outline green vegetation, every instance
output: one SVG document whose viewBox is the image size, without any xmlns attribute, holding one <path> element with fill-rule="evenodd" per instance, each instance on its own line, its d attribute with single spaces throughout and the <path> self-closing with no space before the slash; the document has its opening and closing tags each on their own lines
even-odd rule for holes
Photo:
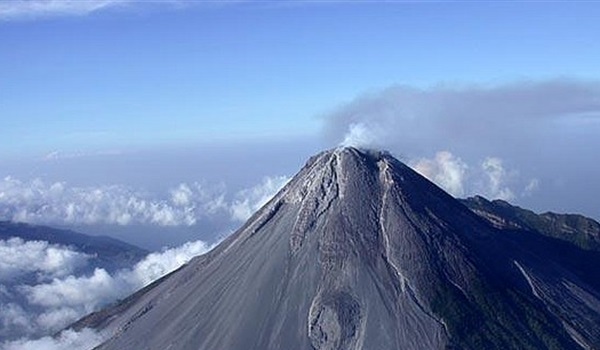
<svg viewBox="0 0 600 350">
<path fill-rule="evenodd" d="M 471 287 L 471 292 L 468 299 L 456 287 L 443 283 L 447 287 L 438 289 L 431 306 L 433 311 L 444 320 L 450 333 L 451 349 L 551 349 L 561 349 L 570 348 L 574 345 L 557 320 L 551 318 L 542 311 L 544 306 L 534 299 L 518 291 L 504 288 L 499 285 L 492 286 L 477 280 Z"/>
<path fill-rule="evenodd" d="M 490 201 L 480 196 L 477 196 L 461 200 L 461 202 L 473 211 L 484 218 L 488 219 L 485 215 L 499 216 L 508 219 L 504 228 L 519 228 L 538 232 L 544 235 L 569 242 L 583 249 L 600 251 L 600 223 L 590 218 L 576 214 L 558 214 L 549 212 L 541 214 L 512 205 L 505 201 L 499 200 Z"/>
</svg>

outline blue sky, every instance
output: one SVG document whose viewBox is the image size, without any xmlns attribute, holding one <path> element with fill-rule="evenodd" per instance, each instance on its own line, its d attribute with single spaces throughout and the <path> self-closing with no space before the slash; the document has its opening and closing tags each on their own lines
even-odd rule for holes
<svg viewBox="0 0 600 350">
<path fill-rule="evenodd" d="M 0 0 L 0 219 L 66 228 L 89 234 L 109 235 L 150 250 L 196 241 L 153 257 L 154 272 L 157 257 L 172 264 L 174 251 L 191 256 L 230 234 L 285 184 L 314 153 L 341 143 L 386 149 L 457 198 L 480 194 L 491 199 L 501 199 L 537 211 L 574 212 L 600 219 L 600 39 L 600 1 L 316 1 L 89 0 Z M 72 310 L 64 325 L 90 309 L 84 303 L 107 299 L 83 274 L 76 279 L 86 297 L 65 297 L 59 311 Z M 8 324 L 22 321 L 39 328 L 34 313 L 25 318 L 8 313 Z M 31 261 L 28 245 L 13 241 L 9 248 Z M 117 283 L 121 277 L 105 275 L 104 285 Z M 61 289 L 62 280 L 53 279 L 52 285 Z"/>
<path fill-rule="evenodd" d="M 0 3 L 0 218 L 76 226 L 83 232 L 115 233 L 131 222 L 136 232 L 163 232 L 183 226 L 179 233 L 155 234 L 155 246 L 197 238 L 197 232 L 211 232 L 213 238 L 241 223 L 229 221 L 234 207 L 255 208 L 269 192 L 295 173 L 310 155 L 348 140 L 387 149 L 456 196 L 462 197 L 478 194 L 503 199 L 540 211 L 578 212 L 600 218 L 600 167 L 597 162 L 600 145 L 600 44 L 600 6 L 597 2 L 477 1 L 256 1 L 13 0 Z M 158 219 L 129 205 L 145 201 L 155 208 Z M 218 202 L 218 223 L 204 210 Z M 190 202 L 176 200 L 190 188 Z M 81 217 L 73 217 L 72 204 L 76 204 Z M 132 217 L 115 220 L 124 212 Z"/>
<path fill-rule="evenodd" d="M 484 3 L 462 2 L 383 2 L 367 3 L 335 2 L 324 4 L 309 2 L 245 2 L 225 4 L 185 2 L 180 6 L 159 2 L 149 6 L 144 1 L 112 6 L 88 13 L 70 14 L 64 9 L 48 13 L 32 11 L 9 15 L 9 7 L 20 7 L 19 1 L 6 1 L 0 8 L 0 70 L 1 137 L 5 145 L 0 152 L 4 156 L 45 154 L 57 150 L 69 152 L 249 138 L 280 138 L 314 136 L 319 134 L 322 122 L 319 117 L 363 92 L 397 84 L 428 86 L 439 84 L 491 84 L 518 79 L 543 79 L 563 76 L 599 79 L 597 34 L 600 30 L 600 6 L 594 3 L 538 2 Z"/>
</svg>

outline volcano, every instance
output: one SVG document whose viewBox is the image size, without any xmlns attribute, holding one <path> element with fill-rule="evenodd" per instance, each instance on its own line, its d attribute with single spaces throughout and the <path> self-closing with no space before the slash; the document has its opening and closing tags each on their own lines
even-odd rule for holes
<svg viewBox="0 0 600 350">
<path fill-rule="evenodd" d="M 195 258 L 186 265 L 112 307 L 87 316 L 73 326 L 77 329 L 89 327 L 104 331 L 109 337 L 98 349 L 436 349 L 600 349 L 600 274 L 591 268 L 579 270 L 580 265 L 600 266 L 600 254 L 529 230 L 499 229 L 386 152 L 339 148 L 313 156 L 296 176 L 268 203 L 251 217 L 240 229 L 207 254 Z"/>
</svg>

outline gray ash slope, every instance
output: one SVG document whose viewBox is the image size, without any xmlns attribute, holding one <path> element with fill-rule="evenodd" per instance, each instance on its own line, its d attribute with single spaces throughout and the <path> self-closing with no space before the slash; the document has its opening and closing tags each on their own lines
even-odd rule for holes
<svg viewBox="0 0 600 350">
<path fill-rule="evenodd" d="M 484 349 L 571 349 L 600 347 L 600 299 L 597 285 L 591 282 L 599 276 L 579 276 L 568 262 L 556 261 L 542 249 L 530 249 L 517 233 L 511 234 L 498 229 L 387 153 L 340 148 L 317 155 L 266 205 L 239 230 L 209 253 L 194 259 L 185 266 L 113 307 L 91 315 L 79 321 L 75 328 L 93 327 L 113 334 L 99 349 Z M 593 251 L 590 259 L 600 261 Z M 544 243 L 554 248 L 554 240 Z"/>
</svg>

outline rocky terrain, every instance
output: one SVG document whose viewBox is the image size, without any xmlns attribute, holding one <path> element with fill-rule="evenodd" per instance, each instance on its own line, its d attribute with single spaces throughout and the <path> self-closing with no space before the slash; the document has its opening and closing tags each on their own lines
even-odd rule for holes
<svg viewBox="0 0 600 350">
<path fill-rule="evenodd" d="M 338 148 L 313 156 L 300 172 L 267 204 L 250 218 L 244 226 L 214 249 L 112 307 L 90 315 L 73 325 L 75 329 L 90 327 L 109 335 L 99 349 L 472 349 L 600 349 L 600 274 L 591 267 L 600 266 L 600 254 L 545 235 L 521 225 L 502 225 L 495 222 L 513 220 L 495 212 L 497 220 L 482 217 L 385 152 Z"/>
</svg>

